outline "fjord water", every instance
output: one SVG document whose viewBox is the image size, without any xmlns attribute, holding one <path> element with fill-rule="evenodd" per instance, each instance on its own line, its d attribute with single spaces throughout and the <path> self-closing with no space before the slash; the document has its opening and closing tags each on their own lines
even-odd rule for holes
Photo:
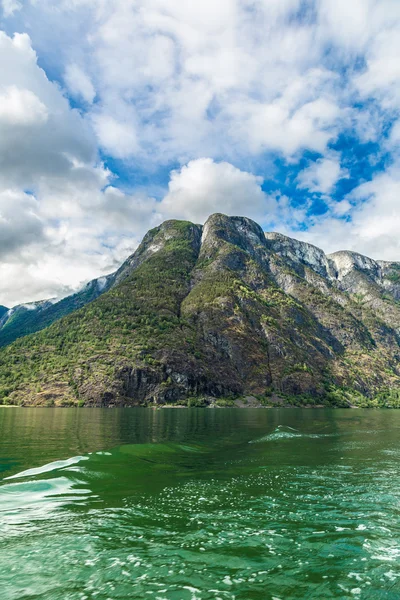
<svg viewBox="0 0 400 600">
<path fill-rule="evenodd" d="M 399 599 L 400 593 L 400 411 L 281 409 L 162 409 L 28 409 L 6 408 L 0 410 L 0 595 L 3 600 L 114 600 L 143 599 L 166 600 L 344 598 Z"/>
</svg>

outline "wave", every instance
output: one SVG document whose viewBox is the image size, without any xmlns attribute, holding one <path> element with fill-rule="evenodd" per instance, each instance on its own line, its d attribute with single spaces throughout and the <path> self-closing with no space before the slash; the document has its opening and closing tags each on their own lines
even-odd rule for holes
<svg viewBox="0 0 400 600">
<path fill-rule="evenodd" d="M 303 433 L 289 426 L 279 425 L 273 432 L 262 437 L 251 441 L 248 443 L 260 443 L 281 440 L 297 438 L 320 438 L 329 436 L 331 434 L 313 434 Z"/>
<path fill-rule="evenodd" d="M 65 460 L 61 460 L 52 462 L 44 465 L 40 467 L 26 470 L 8 477 L 4 478 L 4 480 L 8 480 L 39 475 L 45 473 L 65 468 L 78 463 L 84 460 L 88 460 L 90 458 L 87 456 L 77 456 Z"/>
</svg>

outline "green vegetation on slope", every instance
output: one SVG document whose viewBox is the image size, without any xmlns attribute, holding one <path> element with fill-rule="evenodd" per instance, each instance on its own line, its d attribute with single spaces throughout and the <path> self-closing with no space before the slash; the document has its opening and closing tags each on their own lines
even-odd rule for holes
<svg viewBox="0 0 400 600">
<path fill-rule="evenodd" d="M 44 400 L 56 398 L 58 393 L 68 402 L 73 402 L 79 397 L 79 389 L 83 385 L 90 396 L 90 387 L 95 395 L 113 385 L 113 378 L 122 365 L 138 360 L 143 366 L 158 362 L 151 355 L 158 349 L 165 348 L 178 342 L 189 350 L 189 344 L 184 337 L 179 316 L 181 298 L 186 294 L 192 268 L 197 258 L 190 234 L 193 227 L 190 223 L 177 222 L 170 225 L 168 232 L 172 237 L 165 242 L 164 248 L 146 261 L 129 277 L 118 286 L 90 304 L 57 322 L 42 332 L 17 341 L 0 352 L 0 398 L 7 398 L 19 389 L 18 398 L 23 401 L 40 393 L 44 394 Z"/>
<path fill-rule="evenodd" d="M 0 330 L 0 347 L 5 346 L 22 337 L 41 330 L 47 327 L 57 320 L 80 308 L 95 299 L 101 294 L 102 290 L 94 281 L 82 290 L 55 303 L 49 302 L 42 302 L 43 306 L 33 309 L 25 308 L 24 306 L 18 307 Z"/>
</svg>

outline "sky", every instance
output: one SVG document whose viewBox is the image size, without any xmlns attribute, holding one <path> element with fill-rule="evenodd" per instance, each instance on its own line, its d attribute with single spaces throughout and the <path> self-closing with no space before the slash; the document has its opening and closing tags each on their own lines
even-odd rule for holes
<svg viewBox="0 0 400 600">
<path fill-rule="evenodd" d="M 326 252 L 350 249 L 377 259 L 400 260 L 400 0 L 113 0 L 0 0 L 0 304 L 8 305 L 70 294 L 92 278 L 114 271 L 137 246 L 148 229 L 172 217 L 202 223 L 213 212 L 247 216 L 259 222 L 266 231 L 274 230 L 322 247 Z"/>
</svg>

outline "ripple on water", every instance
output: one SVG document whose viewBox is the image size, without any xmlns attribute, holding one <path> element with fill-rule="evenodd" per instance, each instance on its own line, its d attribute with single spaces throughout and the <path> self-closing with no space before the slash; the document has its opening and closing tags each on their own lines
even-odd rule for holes
<svg viewBox="0 0 400 600">
<path fill-rule="evenodd" d="M 251 441 L 248 443 L 260 443 L 273 441 L 280 440 L 290 440 L 299 438 L 310 439 L 320 439 L 326 437 L 330 437 L 338 434 L 313 433 L 309 433 L 301 432 L 294 428 L 288 426 L 280 425 L 275 428 L 275 430 L 271 433 Z"/>
<path fill-rule="evenodd" d="M 400 568 L 399 471 L 395 462 L 380 470 L 370 467 L 329 464 L 294 466 L 270 462 L 270 453 L 245 444 L 237 449 L 237 462 L 231 461 L 232 449 L 224 457 L 219 450 L 213 455 L 196 446 L 147 444 L 121 447 L 115 450 L 55 463 L 20 473 L 20 479 L 0 485 L 0 512 L 2 523 L 0 534 L 0 586 L 5 600 L 123 600 L 149 598 L 156 600 L 253 600 L 297 598 L 400 598 Z M 287 431 L 280 427 L 271 434 L 289 435 L 295 440 L 301 434 L 291 428 Z M 145 477 L 146 486 L 136 488 L 139 477 Z M 169 483 L 156 485 L 164 476 Z"/>
<path fill-rule="evenodd" d="M 59 470 L 89 459 L 89 456 L 78 456 L 65 460 L 55 461 L 42 466 L 41 467 L 29 469 L 5 478 L 4 480 L 14 479 L 39 475 L 53 471 Z"/>
</svg>

